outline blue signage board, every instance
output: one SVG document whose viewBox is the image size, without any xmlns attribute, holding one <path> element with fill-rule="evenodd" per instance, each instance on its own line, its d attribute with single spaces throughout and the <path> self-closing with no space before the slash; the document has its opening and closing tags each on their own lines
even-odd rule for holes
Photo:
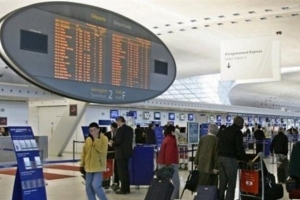
<svg viewBox="0 0 300 200">
<path fill-rule="evenodd" d="M 280 123 L 280 119 L 279 118 L 275 118 L 275 123 L 278 124 Z"/>
<path fill-rule="evenodd" d="M 160 127 L 155 127 L 154 129 L 156 137 L 156 145 L 158 149 L 160 149 L 162 142 L 164 138 L 163 132 L 163 128 L 159 126 Z"/>
<path fill-rule="evenodd" d="M 11 137 L 15 152 L 17 161 L 17 171 L 16 173 L 12 200 L 47 200 L 44 176 L 43 173 L 43 165 L 42 161 L 40 157 L 40 152 L 31 128 L 32 127 L 9 127 L 8 129 Z"/>
<path fill-rule="evenodd" d="M 133 119 L 137 119 L 137 111 L 130 111 L 126 113 L 127 118 L 128 117 L 132 117 Z"/>
<path fill-rule="evenodd" d="M 159 112 L 154 112 L 154 120 L 160 120 L 161 118 L 161 113 Z"/>
<path fill-rule="evenodd" d="M 89 135 L 90 134 L 89 131 L 89 127 L 87 126 L 82 126 L 81 129 L 82 127 L 82 131 L 84 136 L 84 140 L 86 140 L 86 139 Z"/>
<path fill-rule="evenodd" d="M 221 122 L 222 120 L 222 119 L 221 115 L 217 115 L 216 117 L 217 119 L 216 120 L 217 122 Z"/>
<path fill-rule="evenodd" d="M 248 122 L 251 123 L 253 122 L 253 117 L 251 116 L 248 117 Z"/>
<path fill-rule="evenodd" d="M 112 122 L 112 120 L 99 120 L 98 122 L 99 126 L 110 126 Z"/>
<path fill-rule="evenodd" d="M 174 121 L 175 119 L 175 113 L 169 113 L 169 120 L 170 120 Z"/>
<path fill-rule="evenodd" d="M 119 111 L 117 110 L 110 110 L 110 119 L 116 119 L 119 115 Z"/>
<path fill-rule="evenodd" d="M 188 114 L 188 121 L 194 121 L 194 114 Z"/>
<path fill-rule="evenodd" d="M 231 116 L 227 116 L 226 119 L 227 122 L 231 122 L 232 119 Z"/>
<path fill-rule="evenodd" d="M 199 138 L 199 124 L 194 122 L 188 122 L 187 125 L 187 132 L 188 144 L 198 144 L 199 140 L 200 136 Z"/>
</svg>

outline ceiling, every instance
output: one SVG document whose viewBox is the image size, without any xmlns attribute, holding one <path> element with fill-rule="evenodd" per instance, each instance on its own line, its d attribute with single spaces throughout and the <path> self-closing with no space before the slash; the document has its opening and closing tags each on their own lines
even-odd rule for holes
<svg viewBox="0 0 300 200">
<path fill-rule="evenodd" d="M 196 80 L 204 75 L 218 74 L 220 71 L 220 42 L 227 39 L 257 37 L 270 35 L 275 36 L 277 31 L 282 31 L 282 35 L 277 36 L 281 41 L 281 61 L 282 68 L 300 67 L 300 22 L 300 0 L 225 0 L 126 0 L 87 0 L 85 1 L 73 0 L 73 2 L 79 2 L 93 5 L 114 11 L 132 19 L 143 25 L 159 36 L 166 44 L 174 56 L 177 66 L 177 81 L 173 87 L 180 84 L 184 85 L 184 80 L 191 78 Z M 291 101 L 296 101 L 300 94 L 296 92 L 298 87 L 297 80 L 300 74 L 297 72 L 287 75 L 283 75 L 281 82 L 240 85 L 234 86 L 228 93 L 223 92 L 222 100 L 227 93 L 229 102 L 234 105 L 243 105 L 259 107 L 266 107 L 276 109 L 290 105 Z M 0 17 L 16 9 L 33 3 L 42 2 L 38 0 L 0 0 L 1 5 L 0 10 Z M 0 82 L 5 82 L 21 84 L 28 84 L 8 69 L 5 69 L 5 64 L 0 61 Z M 190 88 L 192 96 L 196 96 L 206 92 Z M 292 111 L 300 110 L 300 104 L 296 104 L 290 108 Z M 219 102 L 211 101 L 211 103 L 224 103 L 221 101 Z M 178 99 L 189 99 L 189 95 L 187 97 Z M 286 104 L 278 102 L 287 102 Z M 167 93 L 173 89 L 171 88 Z"/>
</svg>

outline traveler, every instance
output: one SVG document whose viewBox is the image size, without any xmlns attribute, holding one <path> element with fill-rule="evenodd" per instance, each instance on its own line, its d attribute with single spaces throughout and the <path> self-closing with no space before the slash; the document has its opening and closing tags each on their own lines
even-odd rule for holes
<svg viewBox="0 0 300 200">
<path fill-rule="evenodd" d="M 171 199 L 179 199 L 180 180 L 179 175 L 179 167 L 178 148 L 175 136 L 175 128 L 173 125 L 169 125 L 166 129 L 164 133 L 165 137 L 162 143 L 160 152 L 159 153 L 157 163 L 158 163 L 158 167 L 161 168 L 165 166 L 173 165 L 175 171 L 173 175 L 172 179 L 174 186 L 174 188 Z"/>
<path fill-rule="evenodd" d="M 141 129 L 140 125 L 137 125 L 137 126 L 135 130 L 135 143 L 138 144 L 143 144 L 144 142 L 143 134 L 143 130 Z"/>
<path fill-rule="evenodd" d="M 200 141 L 199 142 L 197 151 L 194 163 L 195 163 L 199 172 L 199 180 L 198 184 L 201 185 L 209 185 L 213 185 L 217 186 L 218 182 L 218 179 L 216 175 L 218 171 L 218 154 L 217 149 L 218 143 L 218 139 L 216 136 L 217 132 L 218 134 L 218 129 L 217 125 L 213 124 L 209 124 L 208 134 L 205 136 L 201 137 Z"/>
<path fill-rule="evenodd" d="M 154 127 L 153 123 L 150 123 L 148 129 L 146 131 L 146 144 L 149 144 L 156 145 L 156 137 L 154 129 Z"/>
<path fill-rule="evenodd" d="M 85 173 L 86 183 L 86 192 L 89 200 L 96 200 L 95 194 L 100 200 L 107 200 L 106 195 L 102 187 L 103 172 L 106 171 L 106 161 L 108 144 L 108 140 L 105 135 L 101 133 L 99 135 L 99 127 L 97 123 L 94 122 L 89 125 L 89 130 L 90 134 L 85 141 L 81 158 L 81 162 L 80 166 L 84 169 Z"/>
<path fill-rule="evenodd" d="M 259 152 L 263 152 L 263 149 L 264 143 L 263 143 L 265 138 L 265 134 L 264 133 L 261 129 L 261 125 L 258 125 L 258 129 L 254 132 L 254 137 L 256 141 L 256 154 L 261 153 Z"/>
<path fill-rule="evenodd" d="M 245 140 L 250 140 L 251 136 L 251 132 L 248 125 L 246 125 L 246 131 L 244 133 L 244 137 L 247 139 Z"/>
<path fill-rule="evenodd" d="M 280 128 L 278 133 L 273 139 L 270 148 L 270 150 L 272 154 L 275 153 L 276 155 L 277 161 L 281 160 L 287 157 L 288 151 L 288 137 L 284 134 L 284 130 L 281 128 Z"/>
<path fill-rule="evenodd" d="M 217 134 L 218 139 L 220 135 L 220 133 L 221 135 L 223 131 L 227 128 L 226 125 L 221 125 L 219 130 Z"/>
<path fill-rule="evenodd" d="M 218 143 L 218 149 L 219 181 L 220 181 L 219 188 L 219 200 L 234 200 L 235 195 L 236 181 L 237 177 L 238 165 L 237 160 L 244 160 L 248 165 L 252 165 L 252 161 L 248 161 L 248 159 L 245 153 L 243 146 L 243 135 L 241 131 L 244 125 L 244 119 L 239 116 L 234 119 L 234 124 L 224 130 L 224 132 L 220 135 Z M 227 187 L 227 192 L 225 198 L 225 191 Z"/>
<path fill-rule="evenodd" d="M 294 144 L 290 159 L 289 172 L 289 176 L 297 180 L 298 181 L 300 181 L 300 150 L 300 142 L 298 142 Z"/>
<path fill-rule="evenodd" d="M 133 149 L 133 129 L 125 124 L 125 120 L 124 117 L 120 116 L 116 119 L 118 125 L 118 129 L 117 129 L 115 141 L 110 141 L 109 145 L 115 147 L 115 158 L 117 166 L 119 178 L 120 178 L 121 185 L 121 189 L 115 193 L 118 194 L 126 194 L 130 193 L 130 185 L 129 164 L 129 159 L 132 155 Z"/>
<path fill-rule="evenodd" d="M 117 123 L 113 122 L 110 127 L 111 129 L 111 131 L 110 131 L 105 134 L 110 142 L 116 141 L 115 140 L 116 134 L 118 126 Z M 114 165 L 114 178 L 112 187 L 114 191 L 117 191 L 119 188 L 119 184 L 120 180 L 119 179 L 117 167 L 116 162 L 115 160 Z M 114 152 L 115 150 L 115 148 L 111 146 L 108 146 L 108 151 L 110 152 Z M 115 153 L 109 153 L 109 154 L 114 156 L 112 158 L 115 158 Z M 110 158 L 111 158 L 109 155 L 107 156 Z"/>
</svg>

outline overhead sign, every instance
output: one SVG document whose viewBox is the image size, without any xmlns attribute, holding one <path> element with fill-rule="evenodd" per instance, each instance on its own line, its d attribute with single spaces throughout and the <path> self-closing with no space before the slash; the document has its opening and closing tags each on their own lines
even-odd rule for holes
<svg viewBox="0 0 300 200">
<path fill-rule="evenodd" d="M 231 40 L 223 41 L 221 44 L 221 80 L 247 80 L 250 82 L 255 82 L 280 80 L 280 69 L 281 65 L 280 42 L 271 37 L 261 37 L 257 38 L 248 38 Z"/>
<path fill-rule="evenodd" d="M 169 50 L 159 37 L 138 23 L 116 13 L 100 8 L 87 5 L 68 2 L 48 2 L 35 4 L 16 10 L 4 17 L 0 23 L 0 54 L 5 63 L 26 80 L 44 89 L 62 96 L 83 101 L 106 104 L 115 104 L 140 102 L 154 98 L 160 95 L 170 87 L 176 76 L 176 65 L 173 57 Z"/>
</svg>

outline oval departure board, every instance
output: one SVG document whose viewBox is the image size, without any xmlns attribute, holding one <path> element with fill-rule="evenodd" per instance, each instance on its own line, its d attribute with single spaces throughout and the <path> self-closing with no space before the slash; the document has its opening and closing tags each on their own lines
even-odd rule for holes
<svg viewBox="0 0 300 200">
<path fill-rule="evenodd" d="M 17 10 L 2 18 L 0 26 L 0 54 L 2 59 L 15 71 L 25 79 L 36 85 L 59 95 L 87 102 L 110 104 L 116 104 L 140 102 L 154 98 L 168 89 L 176 77 L 176 65 L 173 57 L 164 43 L 150 31 L 141 25 L 127 18 L 113 12 L 99 8 L 75 3 L 57 2 L 34 4 Z"/>
</svg>

